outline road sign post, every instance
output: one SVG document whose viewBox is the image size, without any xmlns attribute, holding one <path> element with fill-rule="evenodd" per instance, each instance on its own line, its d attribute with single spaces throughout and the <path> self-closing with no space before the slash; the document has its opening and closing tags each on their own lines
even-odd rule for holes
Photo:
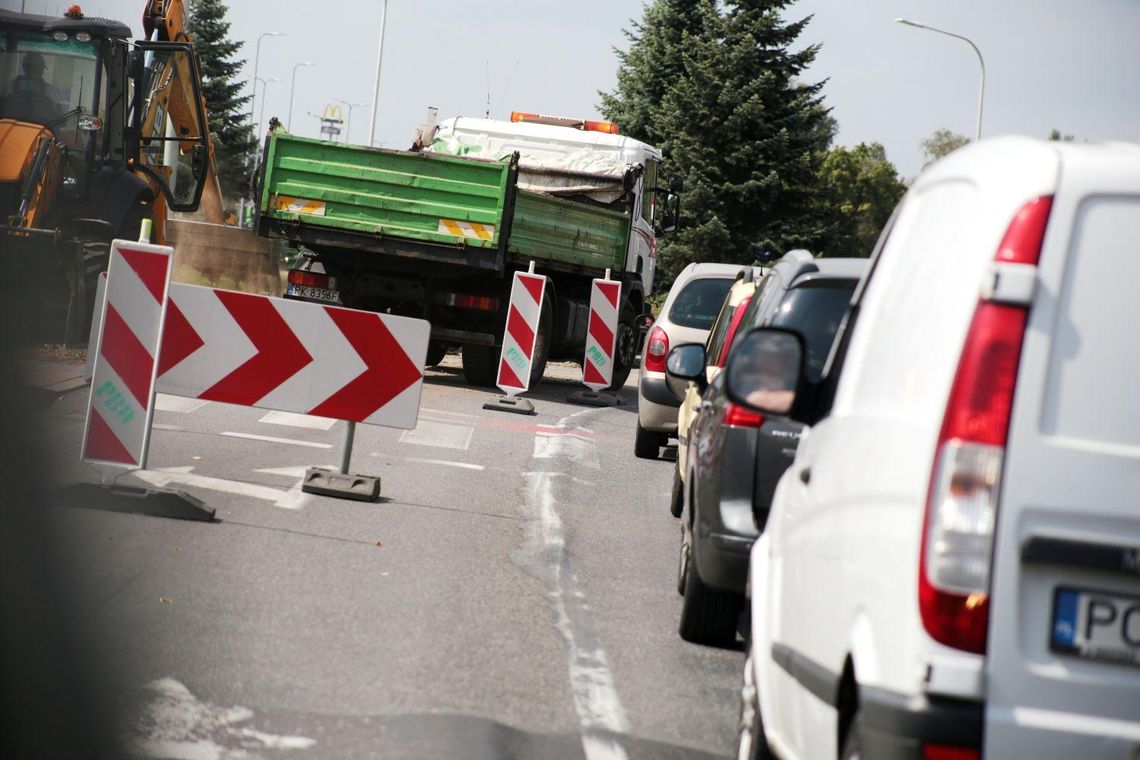
<svg viewBox="0 0 1140 760">
<path fill-rule="evenodd" d="M 542 306 L 545 295 L 546 277 L 534 273 L 535 265 L 532 261 L 527 272 L 515 272 L 511 292 L 496 383 L 505 395 L 483 405 L 485 409 L 531 415 L 536 413 L 531 402 L 515 397 L 529 389 L 531 371 L 535 358 L 534 354 L 541 325 Z"/>
<path fill-rule="evenodd" d="M 614 394 L 600 394 L 601 390 L 609 388 L 612 383 L 614 369 L 616 337 L 619 323 L 619 308 L 621 292 L 621 283 L 610 279 L 611 270 L 607 269 L 604 277 L 592 280 L 589 319 L 584 353 L 582 362 L 583 382 L 589 390 L 573 394 L 566 400 L 570 402 L 594 406 L 613 406 L 621 403 Z"/>
</svg>

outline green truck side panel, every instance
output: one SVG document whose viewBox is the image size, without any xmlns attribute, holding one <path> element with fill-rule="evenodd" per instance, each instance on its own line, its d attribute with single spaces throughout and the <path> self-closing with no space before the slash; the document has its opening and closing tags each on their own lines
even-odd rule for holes
<svg viewBox="0 0 1140 760">
<path fill-rule="evenodd" d="M 495 250 L 499 245 L 511 174 L 509 163 L 484 161 L 438 154 L 382 150 L 297 137 L 278 130 L 271 135 L 259 211 L 264 217 L 351 232 L 454 246 L 458 243 Z M 621 212 L 520 190 L 516 194 L 508 248 L 509 257 L 517 261 L 550 261 L 585 269 L 624 271 L 631 219 Z M 495 225 L 493 236 L 487 240 L 440 233 L 441 220 Z M 277 195 L 325 203 L 324 215 L 303 214 L 276 209 Z"/>
<path fill-rule="evenodd" d="M 624 271 L 630 228 L 630 219 L 626 214 L 585 204 L 520 190 L 517 195 L 508 249 L 511 258 L 524 262 L 532 259 L 538 261 L 550 260 L 592 269 L 610 268 L 617 272 Z"/>
<path fill-rule="evenodd" d="M 259 211 L 265 216 L 282 221 L 300 221 L 307 225 L 451 245 L 462 243 L 471 247 L 498 248 L 510 169 L 509 163 L 480 161 L 433 154 L 382 150 L 293 136 L 278 130 L 271 138 Z M 440 231 L 441 220 L 494 225 L 492 238 L 462 237 Z M 276 209 L 276 195 L 326 203 L 323 215 L 295 213 Z"/>
</svg>

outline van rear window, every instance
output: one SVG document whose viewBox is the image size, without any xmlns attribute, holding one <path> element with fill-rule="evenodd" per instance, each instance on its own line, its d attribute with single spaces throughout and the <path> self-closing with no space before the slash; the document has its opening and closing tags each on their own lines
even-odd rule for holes
<svg viewBox="0 0 1140 760">
<path fill-rule="evenodd" d="M 714 323 L 734 279 L 722 278 L 702 278 L 693 280 L 683 287 L 671 307 L 668 316 L 669 321 L 679 326 L 710 331 Z"/>
</svg>

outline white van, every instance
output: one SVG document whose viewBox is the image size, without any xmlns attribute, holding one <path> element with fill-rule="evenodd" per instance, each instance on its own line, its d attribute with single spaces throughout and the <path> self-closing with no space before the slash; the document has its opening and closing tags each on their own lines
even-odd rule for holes
<svg viewBox="0 0 1140 760">
<path fill-rule="evenodd" d="M 742 713 L 741 756 L 766 757 L 768 746 L 782 758 L 1138 758 L 1140 750 L 1140 145 L 1090 146 L 1003 137 L 970 146 L 939 162 L 916 180 L 885 229 L 837 340 L 822 385 L 809 386 L 794 361 L 803 344 L 795 334 L 765 328 L 746 335 L 725 372 L 731 398 L 772 414 L 789 407 L 792 417 L 810 426 L 776 493 L 766 532 L 751 554 L 752 625 Z"/>
</svg>

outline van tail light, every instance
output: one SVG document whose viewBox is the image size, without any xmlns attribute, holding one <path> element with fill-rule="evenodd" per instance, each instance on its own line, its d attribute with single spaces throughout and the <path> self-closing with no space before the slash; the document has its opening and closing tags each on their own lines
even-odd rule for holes
<svg viewBox="0 0 1140 760">
<path fill-rule="evenodd" d="M 288 284 L 325 289 L 330 289 L 333 287 L 331 278 L 327 274 L 300 270 L 290 270 L 287 276 Z"/>
<path fill-rule="evenodd" d="M 765 420 L 764 415 L 728 401 L 724 407 L 723 416 L 723 424 L 728 427 L 745 428 L 758 428 L 762 426 Z"/>
<path fill-rule="evenodd" d="M 979 654 L 986 651 L 991 561 L 1003 462 L 1022 346 L 1029 308 L 980 300 L 977 306 L 964 343 L 939 435 L 932 470 L 919 567 L 919 605 L 924 627 L 932 638 L 948 646 Z M 1052 198 L 1042 197 L 1025 205 L 1013 219 L 995 257 L 995 262 L 1037 265 Z"/>
<path fill-rule="evenodd" d="M 924 744 L 922 747 L 922 754 L 923 760 L 980 760 L 981 755 L 980 750 L 973 748 L 967 748 L 936 744 Z"/>
<path fill-rule="evenodd" d="M 644 354 L 643 364 L 646 371 L 665 372 L 666 357 L 669 351 L 669 340 L 665 331 L 660 326 L 655 326 L 648 337 Z"/>
</svg>

